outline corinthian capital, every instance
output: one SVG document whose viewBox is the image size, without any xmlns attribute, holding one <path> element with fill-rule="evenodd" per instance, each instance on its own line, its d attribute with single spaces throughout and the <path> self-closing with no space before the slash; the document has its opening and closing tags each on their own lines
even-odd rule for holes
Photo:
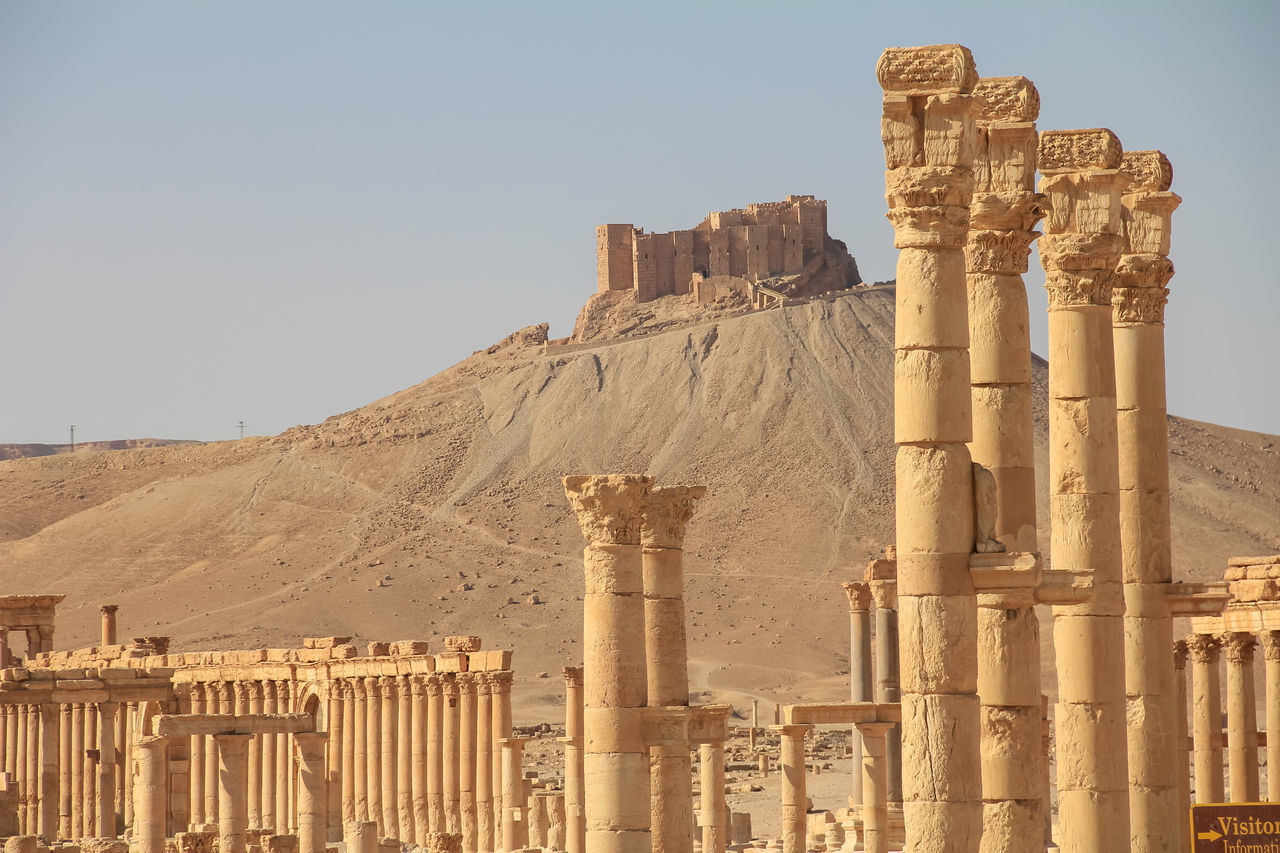
<svg viewBox="0 0 1280 853">
<path fill-rule="evenodd" d="M 563 480 L 566 496 L 577 515 L 585 540 L 592 544 L 639 545 L 642 507 L 647 499 L 653 482 L 653 477 L 641 475 L 581 475 L 567 477 Z"/>
<path fill-rule="evenodd" d="M 1280 660 L 1280 631 L 1274 630 L 1263 632 L 1261 638 L 1265 660 L 1272 661 Z"/>
<path fill-rule="evenodd" d="M 1220 645 L 1217 638 L 1210 634 L 1193 634 L 1186 639 L 1186 645 L 1190 656 L 1193 662 L 1199 664 L 1216 664 L 1219 659 Z"/>
<path fill-rule="evenodd" d="M 1246 632 L 1232 631 L 1224 633 L 1222 640 L 1226 653 L 1228 662 L 1240 664 L 1252 662 L 1257 641 L 1253 634 Z"/>
<path fill-rule="evenodd" d="M 642 511 L 641 526 L 641 539 L 644 546 L 660 548 L 682 548 L 686 527 L 692 515 L 697 501 L 703 497 L 708 489 L 704 486 L 676 486 L 652 489 Z"/>
</svg>

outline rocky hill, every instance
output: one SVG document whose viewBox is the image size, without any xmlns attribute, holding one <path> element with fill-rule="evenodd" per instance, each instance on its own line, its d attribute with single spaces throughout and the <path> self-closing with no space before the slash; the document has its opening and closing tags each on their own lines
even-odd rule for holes
<svg viewBox="0 0 1280 853">
<path fill-rule="evenodd" d="M 847 694 L 848 612 L 839 582 L 861 575 L 865 562 L 893 540 L 892 370 L 893 290 L 876 288 L 569 352 L 544 354 L 545 329 L 516 335 L 413 387 L 362 408 L 272 438 L 0 462 L 0 589 L 65 593 L 58 646 L 92 644 L 100 601 L 119 602 L 122 635 L 171 634 L 179 648 L 295 645 L 303 635 L 352 634 L 364 641 L 479 633 L 487 644 L 517 649 L 517 720 L 554 719 L 562 686 L 558 668 L 581 660 L 581 538 L 558 482 L 567 473 L 633 471 L 653 473 L 661 483 L 703 483 L 711 487 L 690 524 L 686 557 L 691 676 L 696 690 L 733 701 L 752 694 L 767 702 L 842 698 Z M 1280 456 L 1276 437 L 1170 418 L 1177 577 L 1219 578 L 1229 555 L 1280 551 Z M 1044 364 L 1038 365 L 1040 464 L 1045 466 Z"/>
<path fill-rule="evenodd" d="M 64 453 L 159 447 L 200 443 L 188 440 L 143 438 L 87 442 L 79 442 L 73 447 L 69 444 L 14 443 L 0 444 L 0 460 L 4 460 L 48 456 Z"/>
</svg>

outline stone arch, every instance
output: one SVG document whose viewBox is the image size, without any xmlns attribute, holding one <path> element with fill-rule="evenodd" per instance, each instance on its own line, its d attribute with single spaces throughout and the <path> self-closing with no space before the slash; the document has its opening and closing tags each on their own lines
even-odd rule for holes
<svg viewBox="0 0 1280 853">
<path fill-rule="evenodd" d="M 324 699 L 320 684 L 315 681 L 308 681 L 302 687 L 299 693 L 299 698 L 296 706 L 297 712 L 311 715 L 314 721 L 315 731 L 328 731 L 328 720 L 327 703 Z"/>
<path fill-rule="evenodd" d="M 151 735 L 152 721 L 164 712 L 160 703 L 155 701 L 139 703 L 133 722 L 135 740 L 141 737 Z"/>
</svg>

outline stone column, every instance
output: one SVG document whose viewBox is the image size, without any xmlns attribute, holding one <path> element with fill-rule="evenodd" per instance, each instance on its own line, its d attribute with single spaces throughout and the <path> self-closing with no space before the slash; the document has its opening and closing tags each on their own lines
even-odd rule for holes
<svg viewBox="0 0 1280 853">
<path fill-rule="evenodd" d="M 250 828 L 260 829 L 265 827 L 262 815 L 263 784 L 262 769 L 263 735 L 259 734 L 250 739 L 248 754 L 247 807 L 247 820 Z M 253 714 L 264 714 L 264 695 L 261 682 L 255 680 L 237 683 L 237 690 L 246 694 L 248 713 Z"/>
<path fill-rule="evenodd" d="M 190 778 L 189 799 L 190 831 L 198 831 L 206 823 L 204 815 L 205 799 L 204 738 L 198 735 L 194 735 L 189 738 L 190 759 L 189 757 Z M 190 686 L 190 710 L 193 715 L 202 715 L 206 713 L 204 685 L 198 682 L 192 682 Z"/>
<path fill-rule="evenodd" d="M 1227 661 L 1227 702 L 1230 790 L 1231 802 L 1257 802 L 1259 793 L 1256 706 L 1253 663 L 1254 651 L 1257 641 L 1250 632 L 1227 632 L 1223 639 Z"/>
<path fill-rule="evenodd" d="M 398 793 L 397 788 L 398 778 L 396 737 L 398 732 L 398 682 L 393 676 L 382 676 L 377 680 L 381 697 L 380 712 L 380 782 L 382 806 L 382 829 L 384 836 L 399 837 Z"/>
<path fill-rule="evenodd" d="M 205 820 L 207 825 L 216 825 L 219 821 L 219 772 L 218 741 L 212 736 L 205 736 L 205 743 Z M 210 714 L 231 713 L 232 701 L 228 684 L 224 682 L 207 682 L 206 687 L 207 704 L 206 712 Z"/>
<path fill-rule="evenodd" d="M 96 835 L 100 838 L 112 838 L 116 836 L 115 787 L 115 768 L 116 756 L 115 733 L 118 702 L 103 702 L 98 704 L 98 744 L 99 754 L 96 815 L 97 819 Z"/>
<path fill-rule="evenodd" d="M 397 794 L 396 803 L 398 820 L 399 838 L 403 843 L 412 843 L 415 838 L 415 830 L 413 806 L 412 719 L 412 709 L 413 697 L 408 676 L 399 676 L 396 680 L 396 688 L 398 696 L 396 746 L 396 782 Z"/>
<path fill-rule="evenodd" d="M 1173 175 L 1168 161 L 1160 151 L 1125 152 L 1121 168 L 1132 180 L 1123 202 L 1124 244 L 1112 294 L 1119 452 L 1119 497 L 1125 605 L 1127 719 L 1132 849 L 1137 853 L 1165 851 L 1175 846 L 1184 817 L 1178 810 L 1176 723 L 1176 692 L 1173 682 L 1173 633 L 1168 598 L 1172 579 L 1163 322 L 1167 283 L 1174 271 L 1167 257 L 1171 214 L 1182 199 L 1167 191 Z"/>
<path fill-rule="evenodd" d="M 355 807 L 355 822 L 367 822 L 371 816 L 368 795 L 369 785 L 368 742 L 368 705 L 364 678 L 351 678 L 354 706 L 354 765 L 353 784 Z"/>
<path fill-rule="evenodd" d="M 1193 634 L 1185 640 L 1193 665 L 1193 713 L 1194 758 L 1195 772 L 1195 802 L 1200 803 L 1218 803 L 1224 800 L 1224 785 L 1222 759 L 1221 705 L 1218 640 L 1214 636 L 1206 634 Z"/>
<path fill-rule="evenodd" d="M 503 793 L 502 850 L 511 853 L 522 850 L 528 842 L 527 822 L 523 813 L 525 809 L 523 790 L 522 755 L 524 745 L 527 739 L 508 737 L 501 740 L 503 776 L 502 785 Z"/>
<path fill-rule="evenodd" d="M 72 705 L 63 703 L 60 707 L 59 760 L 59 839 L 68 840 L 77 836 L 73 827 L 72 789 L 73 763 Z"/>
<path fill-rule="evenodd" d="M 862 817 L 863 823 L 863 843 L 865 853 L 887 853 L 889 846 L 888 805 L 886 735 L 893 724 L 889 722 L 866 722 L 856 724 L 862 734 L 863 749 L 861 758 L 863 783 Z M 995 824 L 988 828 L 996 828 Z"/>
<path fill-rule="evenodd" d="M 118 833 L 123 834 L 131 823 L 131 814 L 126 814 L 126 791 L 132 788 L 127 779 L 130 765 L 128 732 L 126 727 L 129 714 L 129 703 L 121 703 L 115 716 L 115 742 L 116 754 L 114 768 L 114 807 L 117 817 Z M 186 772 L 180 775 L 187 784 L 186 790 L 181 791 L 181 798 L 183 826 L 189 821 L 189 764 Z M 182 713 L 190 713 L 189 695 L 182 691 L 179 695 L 179 708 Z"/>
<path fill-rule="evenodd" d="M 117 636 L 116 615 L 119 608 L 118 604 L 106 604 L 99 607 L 101 615 L 101 646 L 111 646 L 117 644 Z"/>
<path fill-rule="evenodd" d="M 371 676 L 364 679 L 366 702 L 366 792 L 368 804 L 368 819 L 378 825 L 379 836 L 385 835 L 386 831 L 382 806 L 381 742 L 381 700 L 378 677 Z"/>
<path fill-rule="evenodd" d="M 328 739 L 326 747 L 326 809 L 327 815 L 326 838 L 329 843 L 340 841 L 343 836 L 344 794 L 344 739 L 348 724 L 345 715 L 345 708 L 341 680 L 331 678 L 328 687 Z M 266 746 L 264 741 L 264 756 Z"/>
<path fill-rule="evenodd" d="M 39 707 L 40 732 L 39 752 L 40 756 L 39 781 L 39 814 L 37 832 L 51 843 L 57 839 L 59 827 L 59 802 L 60 750 L 66 750 L 59 743 L 59 706 L 55 704 L 45 704 Z"/>
<path fill-rule="evenodd" d="M 278 777 L 276 787 L 276 802 L 275 807 L 277 832 L 281 834 L 291 834 L 295 828 L 292 807 L 294 776 L 290 742 L 291 736 L 287 734 L 278 734 L 276 738 L 276 765 Z M 276 683 L 277 709 L 280 714 L 292 712 L 291 689 L 291 682 L 279 679 Z"/>
<path fill-rule="evenodd" d="M 684 605 L 683 543 L 687 525 L 697 500 L 706 494 L 706 486 L 652 488 L 642 512 L 641 529 L 647 686 L 647 704 L 652 707 L 688 707 L 687 644 Z M 655 853 L 692 853 L 693 823 L 690 750 L 687 742 L 681 745 L 650 746 L 652 846 Z"/>
<path fill-rule="evenodd" d="M 1261 638 L 1264 651 L 1265 663 L 1266 751 L 1266 764 L 1268 769 L 1267 802 L 1280 802 L 1280 631 L 1270 630 L 1262 633 Z"/>
<path fill-rule="evenodd" d="M 251 736 L 246 734 L 220 734 L 213 737 L 217 744 L 219 756 L 218 775 L 219 819 L 219 853 L 246 853 L 247 811 L 246 783 L 247 777 L 248 747 Z"/>
<path fill-rule="evenodd" d="M 4 706 L 4 715 L 5 728 L 4 732 L 5 742 L 5 750 L 4 769 L 12 778 L 16 778 L 17 748 L 17 706 Z"/>
<path fill-rule="evenodd" d="M 85 705 L 78 703 L 72 705 L 70 741 L 71 763 L 71 800 L 70 804 L 71 822 L 70 838 L 82 838 L 89 834 L 85 827 L 84 788 L 85 750 L 84 731 Z M 16 757 L 16 747 L 10 747 L 9 754 Z M 16 718 L 11 716 L 9 720 L 14 720 L 16 725 Z"/>
<path fill-rule="evenodd" d="M 351 679 L 341 678 L 337 683 L 342 701 L 343 713 L 341 780 L 341 810 L 344 839 L 349 825 L 358 820 L 356 793 L 358 782 L 362 778 L 363 768 L 358 769 L 356 761 L 356 745 L 359 732 L 363 730 L 363 721 L 357 717 L 357 700 Z"/>
<path fill-rule="evenodd" d="M 425 846 L 431 829 L 427 803 L 428 779 L 427 772 L 428 750 L 427 723 L 428 719 L 427 698 L 427 676 L 415 675 L 409 679 L 412 694 L 411 725 L 412 812 L 414 828 L 414 842 L 419 846 Z"/>
<path fill-rule="evenodd" d="M 477 672 L 475 676 L 477 694 L 476 717 L 477 757 L 476 780 L 477 848 L 482 853 L 491 853 L 496 849 L 494 845 L 493 796 L 492 703 L 491 680 L 488 672 Z"/>
<path fill-rule="evenodd" d="M 327 832 L 327 788 L 325 774 L 325 758 L 329 735 L 325 733 L 307 732 L 295 734 L 293 739 L 298 759 L 298 853 L 325 853 Z"/>
<path fill-rule="evenodd" d="M 1186 641 L 1181 640 L 1174 643 L 1174 671 L 1177 701 L 1175 730 L 1176 742 L 1178 794 L 1178 814 L 1187 816 L 1192 802 L 1190 792 L 1190 775 L 1191 769 L 1189 748 L 1187 672 L 1186 667 L 1188 652 Z M 1179 820 L 1180 852 L 1185 853 L 1192 853 L 1189 825 L 1188 820 Z"/>
<path fill-rule="evenodd" d="M 709 742 L 700 744 L 700 773 L 702 845 L 701 853 L 723 853 L 726 848 L 728 828 L 725 823 L 725 758 L 723 742 Z"/>
<path fill-rule="evenodd" d="M 902 691 L 903 790 L 908 850 L 946 842 L 948 851 L 978 851 L 982 820 L 977 683 L 977 605 L 968 562 L 974 547 L 973 478 L 967 443 L 972 437 L 964 244 L 967 234 L 976 140 L 973 88 L 978 79 L 970 51 L 955 44 L 922 48 L 890 48 L 881 55 L 876 72 L 884 91 L 882 134 L 885 143 L 888 213 L 899 249 L 895 343 L 896 524 Z"/>
<path fill-rule="evenodd" d="M 879 578 L 868 583 L 875 603 L 874 610 L 876 646 L 874 657 L 878 664 L 875 675 L 875 688 L 874 701 L 880 704 L 900 704 L 899 640 L 896 579 Z M 888 802 L 900 805 L 903 800 L 901 723 L 894 722 L 885 735 L 887 794 Z"/>
<path fill-rule="evenodd" d="M 871 624 L 872 618 L 870 610 L 872 599 L 869 585 L 864 582 L 846 582 L 842 584 L 845 591 L 849 606 L 851 643 L 850 660 L 851 701 L 855 703 L 874 701 L 873 677 L 874 673 Z M 853 773 L 849 802 L 851 807 L 861 803 L 863 799 L 862 774 Z M 862 737 L 856 726 L 852 726 L 850 736 L 851 753 L 855 756 L 862 754 Z"/>
<path fill-rule="evenodd" d="M 447 831 L 447 822 L 445 812 L 444 775 L 444 739 L 443 730 L 444 712 L 443 708 L 444 694 L 443 677 L 441 673 L 434 673 L 426 677 L 426 687 L 428 695 L 427 738 L 427 767 L 426 792 L 430 832 L 443 833 Z"/>
<path fill-rule="evenodd" d="M 51 653 L 54 649 L 54 625 L 39 625 L 36 630 L 39 638 L 39 653 Z"/>
<path fill-rule="evenodd" d="M 476 685 L 473 673 L 466 672 L 457 674 L 456 682 L 459 696 L 459 782 L 460 825 L 463 838 L 463 853 L 473 853 L 477 850 L 476 781 L 477 766 L 476 757 L 477 724 L 476 705 Z"/>
<path fill-rule="evenodd" d="M 82 759 L 84 767 L 83 799 L 84 817 L 84 833 L 88 838 L 97 835 L 97 765 L 98 757 L 97 732 L 98 709 L 96 704 L 86 703 L 84 717 L 84 751 Z"/>
<path fill-rule="evenodd" d="M 586 831 L 584 784 L 583 671 L 582 667 L 563 667 L 563 673 L 566 684 L 566 736 L 561 740 L 565 745 L 565 848 L 568 853 L 585 853 Z"/>
<path fill-rule="evenodd" d="M 276 797 L 277 777 L 284 768 L 277 769 L 277 737 L 284 737 L 273 733 L 261 735 L 260 753 L 262 786 L 259 810 L 261 826 L 274 832 L 278 831 L 278 817 L 276 813 Z M 279 711 L 276 687 L 274 681 L 266 680 L 262 684 L 264 713 L 276 715 Z"/>
<path fill-rule="evenodd" d="M 9 628 L 5 626 L 0 626 L 0 669 L 6 668 L 10 667 L 12 658 L 9 646 Z M 3 738 L 0 738 L 0 753 L 4 750 Z"/>
<path fill-rule="evenodd" d="M 135 742 L 133 751 L 135 767 L 131 775 L 134 792 L 135 817 L 132 848 L 133 853 L 166 853 L 166 817 L 167 737 L 144 735 Z"/>
<path fill-rule="evenodd" d="M 40 710 L 38 705 L 27 704 L 27 735 L 25 783 L 24 788 L 27 800 L 27 808 L 26 821 L 31 833 L 36 834 L 39 818 L 39 798 L 41 767 L 39 751 L 40 747 Z M 114 784 L 114 764 L 112 764 L 112 781 Z"/>
<path fill-rule="evenodd" d="M 1111 317 L 1112 284 L 1122 247 L 1120 194 L 1130 179 L 1121 169 L 1120 141 L 1107 130 L 1042 132 L 1038 156 L 1047 211 L 1040 250 L 1049 298 L 1049 364 L 1050 494 L 1053 570 L 1093 570 L 1093 596 L 1082 604 L 1054 606 L 1054 638 L 1059 677 L 1059 700 L 1057 709 L 1059 808 L 1063 853 L 1101 850 L 1130 835 L 1126 724 L 1124 609 L 1120 545 L 1115 373 Z"/>
<path fill-rule="evenodd" d="M 441 678 L 443 693 L 442 703 L 444 748 L 443 765 L 443 786 L 446 832 L 461 834 L 460 757 L 460 724 L 459 687 L 456 673 L 442 673 Z"/>
<path fill-rule="evenodd" d="M 781 811 L 782 815 L 782 853 L 806 853 L 807 811 L 806 762 L 804 737 L 814 726 L 788 724 L 771 726 L 771 730 L 778 732 L 780 736 Z"/>
<path fill-rule="evenodd" d="M 133 764 L 133 751 L 136 732 L 136 722 L 139 718 L 137 703 L 131 702 L 122 705 L 121 723 L 120 727 L 122 750 L 122 767 L 118 770 L 119 787 L 123 789 L 123 821 L 127 831 L 134 823 L 133 786 L 131 782 L 131 776 Z M 188 788 L 187 817 L 190 821 L 190 769 L 188 769 Z"/>
<path fill-rule="evenodd" d="M 29 712 L 27 704 L 19 704 L 17 708 L 18 719 L 16 776 L 11 777 L 11 782 L 17 789 L 17 810 L 18 830 L 24 834 L 35 834 L 30 824 L 27 808 L 28 782 L 28 736 Z"/>
<path fill-rule="evenodd" d="M 585 588 L 584 605 L 584 769 L 587 823 L 587 847 L 590 853 L 619 853 L 651 849 L 649 752 L 643 734 L 644 707 L 647 701 L 644 592 L 641 544 L 641 514 L 652 486 L 652 477 L 631 475 L 565 477 L 565 492 L 588 544 L 584 551 Z"/>
<path fill-rule="evenodd" d="M 511 703 L 511 689 L 513 674 L 510 670 L 489 672 L 490 687 L 493 699 L 493 727 L 492 738 L 494 762 L 492 779 L 495 837 L 502 822 L 503 806 L 502 766 L 500 740 L 511 736 L 512 728 Z"/>
</svg>

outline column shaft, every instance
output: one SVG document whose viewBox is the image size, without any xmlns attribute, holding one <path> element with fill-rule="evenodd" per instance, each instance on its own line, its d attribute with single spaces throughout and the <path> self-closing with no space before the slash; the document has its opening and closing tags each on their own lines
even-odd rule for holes
<svg viewBox="0 0 1280 853">
<path fill-rule="evenodd" d="M 1194 634 L 1187 639 L 1188 652 L 1192 660 L 1194 761 L 1195 773 L 1195 802 L 1200 803 L 1218 803 L 1224 800 L 1224 783 L 1222 757 L 1222 714 L 1219 663 L 1219 646 L 1216 638 L 1206 634 Z"/>
<path fill-rule="evenodd" d="M 1176 641 L 1174 649 L 1174 670 L 1177 702 L 1176 713 L 1176 727 L 1178 799 L 1178 814 L 1188 815 L 1191 804 L 1191 768 L 1189 744 L 1187 675 L 1186 666 L 1188 653 L 1186 641 Z M 1189 825 L 1189 821 L 1179 821 L 1180 825 L 1179 832 L 1181 853 L 1192 853 Z"/>
<path fill-rule="evenodd" d="M 869 585 L 864 582 L 848 582 L 843 584 L 849 602 L 850 632 L 850 663 L 851 701 L 855 703 L 874 701 L 873 663 L 871 599 Z M 863 799 L 862 773 L 851 774 L 850 805 L 860 804 Z M 850 747 L 852 756 L 862 755 L 862 736 L 857 727 L 852 725 Z"/>
<path fill-rule="evenodd" d="M 419 846 L 425 846 L 431 829 L 427 801 L 428 784 L 427 773 L 427 752 L 428 746 L 427 723 L 428 714 L 427 701 L 427 685 L 425 676 L 411 676 L 412 703 L 411 714 L 412 813 L 414 826 L 414 842 Z"/>
<path fill-rule="evenodd" d="M 579 667 L 564 667 L 563 672 L 566 684 L 565 788 L 565 848 L 568 853 L 585 853 L 586 833 L 584 781 L 584 730 L 583 669 Z"/>
<path fill-rule="evenodd" d="M 446 832 L 461 834 L 460 753 L 461 744 L 459 694 L 456 673 L 446 673 L 441 677 L 444 691 L 443 702 L 443 729 L 444 745 L 443 780 Z"/>
<path fill-rule="evenodd" d="M 778 725 L 770 728 L 780 734 L 781 815 L 782 819 L 782 853 L 806 853 L 807 813 L 806 759 L 804 737 L 813 727 L 809 725 Z"/>
<path fill-rule="evenodd" d="M 246 792 L 247 782 L 248 746 L 251 736 L 242 734 L 220 734 L 213 737 L 217 743 L 219 756 L 218 775 L 219 819 L 219 853 L 247 853 L 247 801 Z"/>
<path fill-rule="evenodd" d="M 1267 780 L 1267 800 L 1271 802 L 1280 802 L 1280 631 L 1266 631 L 1262 636 L 1265 659 L 1265 698 L 1267 743 L 1266 748 Z M 1189 846 L 1186 853 L 1190 853 Z"/>
<path fill-rule="evenodd" d="M 347 826 L 360 819 L 358 815 L 356 792 L 359 781 L 363 776 L 363 769 L 357 766 L 357 741 L 363 728 L 363 721 L 358 715 L 358 706 L 362 707 L 362 703 L 357 702 L 351 679 L 342 679 L 338 682 L 342 700 L 344 724 L 341 747 L 342 752 L 341 767 L 341 814 L 344 838 L 347 832 Z"/>
<path fill-rule="evenodd" d="M 190 770 L 189 807 L 190 820 L 189 831 L 199 831 L 206 822 L 204 813 L 205 803 L 205 773 L 204 766 L 205 752 L 203 736 L 194 735 L 189 738 L 189 766 Z M 202 715 L 206 713 L 204 685 L 199 682 L 191 682 L 190 687 L 190 702 L 191 714 Z"/>
<path fill-rule="evenodd" d="M 863 735 L 863 750 L 861 758 L 863 785 L 862 816 L 863 820 L 863 848 L 866 853 L 887 853 L 889 845 L 887 762 L 885 734 L 893 724 L 886 722 L 858 723 Z"/>
<path fill-rule="evenodd" d="M 399 796 L 397 789 L 399 775 L 397 765 L 398 752 L 396 741 L 398 730 L 398 684 L 394 677 L 384 676 L 378 679 L 381 697 L 380 710 L 380 773 L 382 808 L 382 826 L 384 835 L 398 838 L 400 833 L 398 807 Z"/>
<path fill-rule="evenodd" d="M 501 740 L 510 737 L 512 732 L 511 699 L 511 688 L 513 673 L 509 670 L 489 672 L 490 688 L 493 697 L 492 718 L 493 729 L 491 740 L 494 758 L 492 780 L 495 836 L 499 833 L 503 814 L 503 786 L 502 777 Z"/>
<path fill-rule="evenodd" d="M 343 797 L 344 733 L 348 726 L 339 680 L 331 679 L 328 686 L 328 733 L 328 740 L 326 746 L 326 838 L 328 842 L 335 843 L 343 838 Z"/>
<path fill-rule="evenodd" d="M 702 828 L 702 853 L 722 853 L 726 848 L 728 828 L 725 824 L 725 763 L 723 742 L 702 743 L 699 748 L 700 762 L 701 814 L 700 821 Z"/>
<path fill-rule="evenodd" d="M 412 720 L 412 708 L 413 698 L 408 676 L 399 676 L 396 685 L 398 701 L 396 720 L 397 724 L 396 741 L 396 771 L 397 775 L 396 788 L 396 803 L 398 822 L 398 837 L 404 843 L 414 842 L 415 830 L 413 806 Z"/>
<path fill-rule="evenodd" d="M 476 742 L 477 738 L 476 689 L 473 673 L 458 673 L 456 682 L 459 696 L 459 791 L 460 828 L 463 838 L 463 853 L 475 853 L 478 833 L 476 813 Z"/>
<path fill-rule="evenodd" d="M 135 817 L 133 850 L 137 853 L 166 853 L 166 814 L 167 738 L 145 735 L 135 742 L 134 748 L 136 771 L 133 776 Z"/>
<path fill-rule="evenodd" d="M 524 801 L 522 762 L 522 754 L 525 738 L 505 738 L 501 740 L 503 776 L 502 785 L 503 793 L 502 850 L 511 853 L 524 849 L 528 842 L 527 822 Z"/>
<path fill-rule="evenodd" d="M 427 677 L 426 687 L 428 696 L 427 721 L 427 766 L 426 793 L 430 832 L 443 833 L 447 831 L 444 779 L 444 687 L 442 674 L 435 673 Z"/>
<path fill-rule="evenodd" d="M 1256 641 L 1252 634 L 1241 632 L 1229 632 L 1223 642 L 1227 652 L 1227 694 L 1230 794 L 1231 802 L 1257 802 L 1259 790 L 1256 708 L 1253 663 L 1253 657 Z"/>
<path fill-rule="evenodd" d="M 327 783 L 325 771 L 325 759 L 329 736 L 325 733 L 310 732 L 294 734 L 294 743 L 298 758 L 298 853 L 325 853 L 327 830 Z"/>
<path fill-rule="evenodd" d="M 379 836 L 386 835 L 385 818 L 383 813 L 381 762 L 382 757 L 381 736 L 381 699 L 377 677 L 365 677 L 366 695 L 366 742 L 367 746 L 366 763 L 366 787 L 368 802 L 368 819 L 378 825 Z"/>
<path fill-rule="evenodd" d="M 248 750 L 247 811 L 248 824 L 251 828 L 260 829 L 265 827 L 263 819 L 263 761 L 264 735 L 258 734 L 251 739 Z M 254 681 L 240 682 L 238 688 L 247 692 L 247 705 L 249 714 L 263 714 L 265 705 L 262 682 Z"/>
<path fill-rule="evenodd" d="M 354 702 L 354 759 L 353 788 L 356 822 L 365 822 L 370 820 L 368 793 L 369 788 L 368 741 L 368 708 L 365 683 L 363 678 L 354 678 L 352 682 Z"/>
<path fill-rule="evenodd" d="M 84 804 L 84 778 L 85 756 L 84 729 L 85 705 L 77 703 L 72 706 L 70 742 L 71 793 L 70 804 L 71 821 L 70 838 L 81 838 L 86 836 Z M 16 754 L 16 750 L 11 750 L 11 754 Z"/>
<path fill-rule="evenodd" d="M 116 747 L 115 743 L 116 717 L 118 710 L 118 703 L 112 702 L 99 703 L 98 726 L 98 739 L 99 749 L 97 801 L 97 826 L 96 835 L 100 838 L 116 838 L 115 785 Z"/>
<path fill-rule="evenodd" d="M 73 774 L 72 761 L 73 756 L 72 719 L 72 705 L 63 703 L 60 707 L 59 760 L 59 838 L 65 841 L 75 837 L 72 819 L 72 778 Z"/>
<path fill-rule="evenodd" d="M 276 811 L 276 790 L 278 777 L 282 769 L 277 767 L 277 734 L 263 734 L 260 749 L 261 773 L 261 798 L 259 813 L 262 827 L 275 833 L 279 829 Z M 267 680 L 262 684 L 264 713 L 273 714 L 279 713 L 279 708 L 276 687 L 274 682 Z"/>
<path fill-rule="evenodd" d="M 476 798 L 477 826 L 477 849 L 483 853 L 491 853 L 496 849 L 494 845 L 493 794 L 492 776 L 493 758 L 492 738 L 493 716 L 491 680 L 488 672 L 475 674 L 477 690 L 476 731 L 477 735 Z"/>
<path fill-rule="evenodd" d="M 58 786 L 60 773 L 59 706 L 55 704 L 45 704 L 39 707 L 40 737 L 39 815 L 37 833 L 51 843 L 57 838 L 59 827 L 59 795 Z"/>
</svg>

